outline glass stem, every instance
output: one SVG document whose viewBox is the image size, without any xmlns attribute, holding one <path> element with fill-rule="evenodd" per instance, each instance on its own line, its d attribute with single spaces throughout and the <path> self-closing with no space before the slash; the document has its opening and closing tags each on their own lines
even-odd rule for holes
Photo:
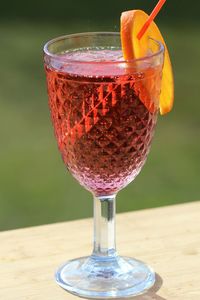
<svg viewBox="0 0 200 300">
<path fill-rule="evenodd" d="M 94 243 L 93 256 L 105 257 L 114 257 L 118 254 L 116 253 L 115 234 L 115 209 L 116 195 L 110 195 L 112 196 L 99 197 L 95 197 L 94 195 Z"/>
</svg>

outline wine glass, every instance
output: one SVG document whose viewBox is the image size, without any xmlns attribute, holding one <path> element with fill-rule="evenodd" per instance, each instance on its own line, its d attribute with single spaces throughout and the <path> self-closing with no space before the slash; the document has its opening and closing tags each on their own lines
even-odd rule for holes
<svg viewBox="0 0 200 300">
<path fill-rule="evenodd" d="M 117 192 L 123 188 L 135 178 L 144 164 L 149 151 L 157 119 L 163 62 L 164 48 L 161 43 L 150 38 L 146 56 L 132 61 L 124 61 L 122 54 L 119 33 L 98 32 L 67 35 L 51 40 L 44 47 L 44 58 L 47 81 L 50 111 L 58 146 L 65 164 L 67 168 L 78 181 L 82 185 L 93 194 L 94 202 L 94 244 L 91 256 L 78 258 L 67 262 L 56 271 L 56 281 L 61 287 L 74 294 L 83 297 L 104 299 L 134 296 L 142 293 L 151 287 L 155 281 L 155 275 L 152 269 L 142 262 L 132 258 L 119 256 L 116 250 L 115 239 L 115 200 Z"/>
</svg>

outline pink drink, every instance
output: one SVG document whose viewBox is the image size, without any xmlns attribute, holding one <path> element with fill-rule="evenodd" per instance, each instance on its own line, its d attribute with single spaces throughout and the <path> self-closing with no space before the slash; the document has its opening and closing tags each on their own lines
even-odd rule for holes
<svg viewBox="0 0 200 300">
<path fill-rule="evenodd" d="M 50 66 L 46 65 L 49 100 L 52 120 L 59 148 L 66 166 L 77 180 L 85 187 L 96 195 L 104 196 L 113 194 L 125 186 L 136 177 L 145 161 L 149 150 L 157 117 L 157 101 L 160 92 L 157 87 L 161 79 L 161 67 L 145 67 L 143 72 L 134 70 L 127 72 L 126 66 L 122 67 L 118 64 L 109 64 L 104 61 L 119 61 L 123 59 L 120 50 L 87 50 L 66 53 L 60 56 L 60 62 Z M 72 60 L 98 62 L 97 64 L 67 63 L 62 57 Z"/>
</svg>

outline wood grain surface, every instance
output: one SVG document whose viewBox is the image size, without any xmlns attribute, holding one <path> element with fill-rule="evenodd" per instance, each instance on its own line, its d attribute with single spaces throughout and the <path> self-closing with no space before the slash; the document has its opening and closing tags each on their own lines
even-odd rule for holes
<svg viewBox="0 0 200 300">
<path fill-rule="evenodd" d="M 117 215 L 117 244 L 118 252 L 123 255 L 135 257 L 151 265 L 157 273 L 157 280 L 155 286 L 148 292 L 144 295 L 132 298 L 134 300 L 200 300 L 200 202 L 194 202 L 192 203 L 126 213 Z M 67 260 L 70 259 L 90 254 L 92 247 L 92 220 L 89 219 L 75 221 L 15 230 L 0 233 L 0 300 L 70 300 L 79 298 L 66 292 L 56 285 L 54 278 L 54 272 L 58 266 Z"/>
</svg>

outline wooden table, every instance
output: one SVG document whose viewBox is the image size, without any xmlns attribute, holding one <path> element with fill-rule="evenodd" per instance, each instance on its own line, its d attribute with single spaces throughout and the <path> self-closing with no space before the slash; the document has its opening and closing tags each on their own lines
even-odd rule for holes
<svg viewBox="0 0 200 300">
<path fill-rule="evenodd" d="M 153 299 L 158 300 L 200 300 L 200 202 L 194 202 L 192 203 L 126 213 L 117 215 L 117 238 L 118 252 L 123 255 L 129 256 L 133 256 L 150 264 L 157 271 L 157 281 L 155 285 L 149 292 L 144 295 L 133 298 L 135 300 L 149 300 Z M 66 292 L 56 285 L 53 277 L 54 271 L 60 264 L 69 259 L 81 256 L 85 256 L 91 252 L 92 228 L 92 219 L 85 219 L 76 221 L 15 230 L 0 233 L 0 300 L 69 300 L 78 298 Z"/>
</svg>

